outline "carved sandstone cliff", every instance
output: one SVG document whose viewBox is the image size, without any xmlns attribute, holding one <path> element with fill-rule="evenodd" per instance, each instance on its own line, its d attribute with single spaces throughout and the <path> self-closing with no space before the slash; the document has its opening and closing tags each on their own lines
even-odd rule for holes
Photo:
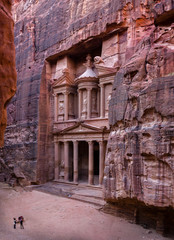
<svg viewBox="0 0 174 240">
<path fill-rule="evenodd" d="M 174 207 L 174 166 L 173 155 L 174 147 L 173 143 L 174 135 L 173 107 L 174 99 L 173 91 L 174 71 L 174 50 L 173 46 L 174 42 L 174 26 L 169 19 L 165 20 L 166 13 L 161 13 L 160 17 L 155 18 L 156 25 L 150 33 L 146 32 L 146 36 L 142 36 L 141 40 L 137 45 L 132 55 L 121 67 L 115 78 L 112 96 L 110 103 L 110 123 L 112 127 L 108 147 L 105 171 L 105 199 L 112 201 L 120 200 L 124 198 L 137 199 L 147 204 L 161 207 L 170 206 Z M 158 8 L 165 9 L 164 5 L 158 3 Z M 166 9 L 170 9 L 170 5 L 166 5 Z"/>
<path fill-rule="evenodd" d="M 1 0 L 0 3 L 0 146 L 1 148 L 4 142 L 4 133 L 6 126 L 7 122 L 6 109 L 7 104 L 14 94 L 16 89 L 16 80 L 15 59 L 14 37 L 13 31 L 14 25 L 11 14 L 11 1 L 7 1 Z"/>
<path fill-rule="evenodd" d="M 10 121 L 7 131 L 5 148 L 1 156 L 8 164 L 21 171 L 30 182 L 44 182 L 54 178 L 54 155 L 51 132 L 53 118 L 50 108 L 50 87 L 49 82 L 50 76 L 49 63 L 54 62 L 55 58 L 69 52 L 79 55 L 91 45 L 97 48 L 105 38 L 109 39 L 109 57 L 105 59 L 112 67 L 116 62 L 120 68 L 115 79 L 109 113 L 109 118 L 111 129 L 106 158 L 104 182 L 104 194 L 107 201 L 116 202 L 121 199 L 136 199 L 149 205 L 161 207 L 174 206 L 173 153 L 173 85 L 173 27 L 172 23 L 173 15 L 173 0 L 154 1 L 150 0 L 119 1 L 115 0 L 79 1 L 35 0 L 31 1 L 16 1 L 14 8 L 14 15 L 16 23 L 15 30 L 16 58 L 18 77 L 18 93 L 9 106 L 8 111 Z M 111 58 L 113 53 L 117 58 Z"/>
</svg>

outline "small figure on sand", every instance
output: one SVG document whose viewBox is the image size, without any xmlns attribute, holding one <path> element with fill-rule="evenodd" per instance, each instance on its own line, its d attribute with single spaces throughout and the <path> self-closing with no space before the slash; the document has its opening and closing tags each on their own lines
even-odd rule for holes
<svg viewBox="0 0 174 240">
<path fill-rule="evenodd" d="M 24 219 L 23 216 L 19 216 L 21 217 L 18 217 L 18 220 L 20 224 L 20 228 L 23 229 L 24 229 L 23 223 Z"/>
<path fill-rule="evenodd" d="M 16 218 L 13 218 L 14 224 L 14 229 L 16 229 L 16 225 L 17 221 Z"/>
</svg>

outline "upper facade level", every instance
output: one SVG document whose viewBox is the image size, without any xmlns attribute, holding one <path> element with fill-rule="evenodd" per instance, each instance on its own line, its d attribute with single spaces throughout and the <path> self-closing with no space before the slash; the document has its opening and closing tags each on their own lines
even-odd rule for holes
<svg viewBox="0 0 174 240">
<path fill-rule="evenodd" d="M 98 56 L 94 57 L 94 62 L 92 61 L 92 57 L 88 54 L 86 58 L 86 62 L 77 69 L 75 69 L 74 64 L 71 59 L 67 56 L 57 61 L 55 69 L 54 76 L 59 76 L 56 78 L 52 78 L 53 82 L 54 104 L 55 107 L 54 112 L 54 122 L 64 122 L 75 119 L 82 120 L 90 120 L 98 118 L 107 119 L 108 117 L 108 103 L 110 99 L 112 90 L 112 83 L 113 83 L 115 74 L 117 69 L 113 67 L 107 67 L 101 57 Z M 81 67 L 85 66 L 86 70 L 82 72 L 79 76 L 75 77 L 79 71 L 81 71 L 80 67 Z"/>
</svg>

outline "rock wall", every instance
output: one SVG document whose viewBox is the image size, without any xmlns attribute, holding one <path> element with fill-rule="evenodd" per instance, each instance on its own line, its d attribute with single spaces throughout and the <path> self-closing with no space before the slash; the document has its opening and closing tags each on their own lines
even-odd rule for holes
<svg viewBox="0 0 174 240">
<path fill-rule="evenodd" d="M 8 107 L 8 117 L 9 121 L 6 134 L 5 146 L 0 157 L 16 173 L 10 178 L 14 181 L 16 177 L 23 182 L 44 182 L 54 178 L 54 152 L 52 140 L 52 127 L 53 115 L 50 110 L 51 98 L 49 78 L 50 74 L 49 63 L 59 56 L 70 51 L 79 54 L 92 42 L 93 47 L 104 38 L 117 32 L 119 33 L 118 48 L 118 64 L 120 68 L 115 79 L 109 113 L 109 119 L 111 127 L 111 133 L 109 139 L 106 160 L 104 183 L 104 194 L 107 201 L 116 202 L 122 199 L 136 199 L 150 205 L 162 207 L 167 206 L 173 206 L 174 195 L 173 190 L 173 129 L 173 116 L 172 109 L 173 93 L 172 89 L 173 71 L 173 11 L 174 4 L 172 0 L 163 1 L 139 0 L 99 0 L 95 1 L 89 0 L 78 1 L 70 0 L 57 1 L 53 0 L 14 1 L 13 13 L 15 21 L 16 62 L 18 75 L 18 91 Z"/>
<path fill-rule="evenodd" d="M 6 108 L 10 100 L 13 96 L 15 94 L 16 88 L 16 84 L 17 76 L 16 78 L 15 59 L 14 32 L 13 34 L 14 28 L 14 24 L 11 13 L 11 9 L 12 3 L 10 0 L 6 1 L 5 0 L 1 0 L 0 3 L 0 156 L 2 153 L 2 148 L 4 144 L 4 134 L 7 123 L 7 115 Z M 0 157 L 0 181 L 2 181 L 6 180 L 6 175 L 8 175 L 10 171 L 10 170 L 7 164 L 4 160 L 4 159 Z"/>
<path fill-rule="evenodd" d="M 139 31 L 141 38 L 129 56 L 116 75 L 113 89 L 112 98 L 110 102 L 109 119 L 111 127 L 111 131 L 108 146 L 104 180 L 105 190 L 105 198 L 109 201 L 118 201 L 122 199 L 136 199 L 143 202 L 148 205 L 163 207 L 169 206 L 174 207 L 174 164 L 173 157 L 174 147 L 173 142 L 174 134 L 173 130 L 174 126 L 174 118 L 173 105 L 174 97 L 173 92 L 174 70 L 174 50 L 173 46 L 174 40 L 174 26 L 173 22 L 174 12 L 171 0 L 155 4 L 152 9 L 154 14 L 154 24 L 150 25 L 144 35 Z M 141 28 L 143 29 L 145 23 L 142 19 L 138 19 Z M 130 42 L 137 39 L 131 38 Z M 129 46 L 127 46 L 127 52 L 129 52 Z"/>
<path fill-rule="evenodd" d="M 15 59 L 14 37 L 13 31 L 14 27 L 14 23 L 11 14 L 11 1 L 7 1 L 1 0 L 0 3 L 0 146 L 1 148 L 4 142 L 4 132 L 6 127 L 7 121 L 7 117 L 6 108 L 7 104 L 10 100 L 14 94 L 16 90 L 16 80 Z"/>
</svg>

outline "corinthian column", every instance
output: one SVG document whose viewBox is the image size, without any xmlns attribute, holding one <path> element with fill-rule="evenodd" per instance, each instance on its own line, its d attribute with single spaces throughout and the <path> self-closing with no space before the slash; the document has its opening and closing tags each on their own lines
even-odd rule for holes
<svg viewBox="0 0 174 240">
<path fill-rule="evenodd" d="M 74 168 L 74 179 L 73 179 L 76 184 L 78 181 L 78 141 L 74 141 L 73 144 L 74 147 L 73 151 L 74 149 L 73 154 Z"/>
<path fill-rule="evenodd" d="M 69 179 L 69 145 L 68 141 L 65 141 L 64 144 L 64 180 L 68 181 Z"/>
<path fill-rule="evenodd" d="M 79 88 L 78 93 L 78 112 L 79 120 L 81 118 L 82 104 L 82 92 Z"/>
<path fill-rule="evenodd" d="M 89 143 L 88 141 L 89 149 L 89 167 L 88 182 L 91 186 L 92 185 L 94 184 L 94 169 L 93 164 L 94 166 L 93 151 L 93 143 L 91 140 Z"/>
<path fill-rule="evenodd" d="M 102 185 L 103 178 L 104 172 L 104 158 L 105 160 L 104 153 L 104 143 L 105 142 L 101 141 L 99 143 L 99 159 L 100 157 L 99 162 L 99 184 Z"/>
</svg>

